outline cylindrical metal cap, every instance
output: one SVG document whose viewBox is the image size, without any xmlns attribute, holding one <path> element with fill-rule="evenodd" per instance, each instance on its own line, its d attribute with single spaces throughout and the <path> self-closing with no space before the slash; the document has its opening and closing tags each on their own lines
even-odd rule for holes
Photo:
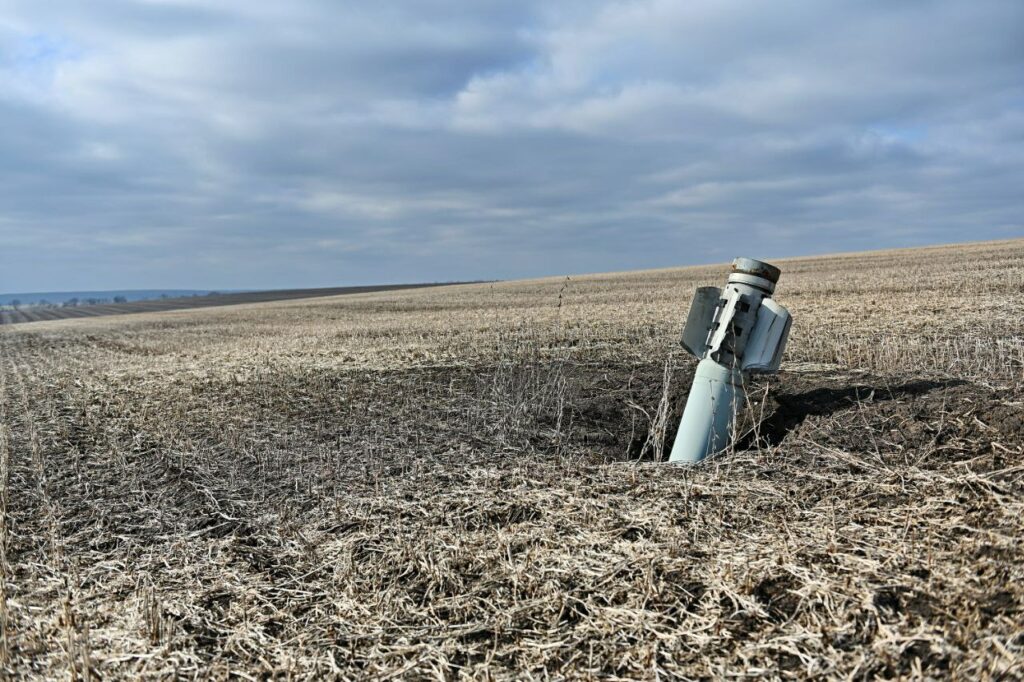
<svg viewBox="0 0 1024 682">
<path fill-rule="evenodd" d="M 767 263 L 755 259 L 739 257 L 733 260 L 732 269 L 733 273 L 747 274 L 766 279 L 774 284 L 777 283 L 781 273 L 780 269 Z"/>
</svg>

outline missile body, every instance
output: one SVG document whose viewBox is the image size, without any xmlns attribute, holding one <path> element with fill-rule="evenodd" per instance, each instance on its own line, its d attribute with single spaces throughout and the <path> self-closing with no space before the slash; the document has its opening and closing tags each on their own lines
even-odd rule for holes
<svg viewBox="0 0 1024 682">
<path fill-rule="evenodd" d="M 683 334 L 683 346 L 700 359 L 669 461 L 673 463 L 695 463 L 728 447 L 741 396 L 745 374 L 753 372 L 773 372 L 778 370 L 791 322 L 788 311 L 770 299 L 780 273 L 778 268 L 754 259 L 736 258 L 725 289 L 704 286 L 697 291 Z"/>
<path fill-rule="evenodd" d="M 669 461 L 673 463 L 696 463 L 708 456 L 727 447 L 730 439 L 734 415 L 740 406 L 737 402 L 742 384 L 741 372 L 724 367 L 708 357 L 699 362 L 687 401 L 679 431 L 673 446 Z"/>
</svg>

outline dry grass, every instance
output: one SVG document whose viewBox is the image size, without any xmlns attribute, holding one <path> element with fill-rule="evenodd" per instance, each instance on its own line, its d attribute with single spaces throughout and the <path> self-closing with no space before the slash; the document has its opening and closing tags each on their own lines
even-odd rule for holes
<svg viewBox="0 0 1024 682">
<path fill-rule="evenodd" d="M 673 436 L 694 364 L 675 344 L 694 285 L 719 283 L 723 267 L 590 276 L 24 325 L 0 332 L 0 676 L 19 678 L 402 678 L 929 677 L 1024 678 L 1024 320 L 1024 240 L 966 246 L 785 261 L 778 297 L 797 319 L 783 374 L 751 389 L 743 436 L 735 451 L 690 470 L 656 464 Z"/>
</svg>

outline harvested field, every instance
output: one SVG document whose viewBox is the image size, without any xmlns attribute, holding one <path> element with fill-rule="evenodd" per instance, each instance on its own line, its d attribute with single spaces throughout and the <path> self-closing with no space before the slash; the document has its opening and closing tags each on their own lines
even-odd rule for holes
<svg viewBox="0 0 1024 682">
<path fill-rule="evenodd" d="M 733 450 L 691 469 L 663 465 L 696 363 L 676 343 L 694 286 L 720 283 L 727 268 L 719 266 L 365 294 L 183 312 L 35 323 L 0 328 L 0 676 L 22 679 L 242 678 L 247 679 L 637 679 L 750 677 L 1022 679 L 1024 673 L 1024 240 L 784 261 L 777 297 L 796 318 L 783 373 L 750 386 L 742 436 Z"/>
</svg>

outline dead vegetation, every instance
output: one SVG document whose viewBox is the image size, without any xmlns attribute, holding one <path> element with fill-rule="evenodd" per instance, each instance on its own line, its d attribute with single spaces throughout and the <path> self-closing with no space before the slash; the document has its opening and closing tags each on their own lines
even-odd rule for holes
<svg viewBox="0 0 1024 682">
<path fill-rule="evenodd" d="M 721 279 L 721 267 L 463 287 L 24 326 L 0 330 L 0 676 L 19 678 L 423 679 L 816 677 L 827 678 L 1024 678 L 1024 370 L 1024 241 L 785 262 L 778 296 L 797 320 L 784 373 L 752 387 L 736 450 L 690 470 L 657 463 L 672 441 L 694 365 L 675 344 L 693 286 Z"/>
</svg>

